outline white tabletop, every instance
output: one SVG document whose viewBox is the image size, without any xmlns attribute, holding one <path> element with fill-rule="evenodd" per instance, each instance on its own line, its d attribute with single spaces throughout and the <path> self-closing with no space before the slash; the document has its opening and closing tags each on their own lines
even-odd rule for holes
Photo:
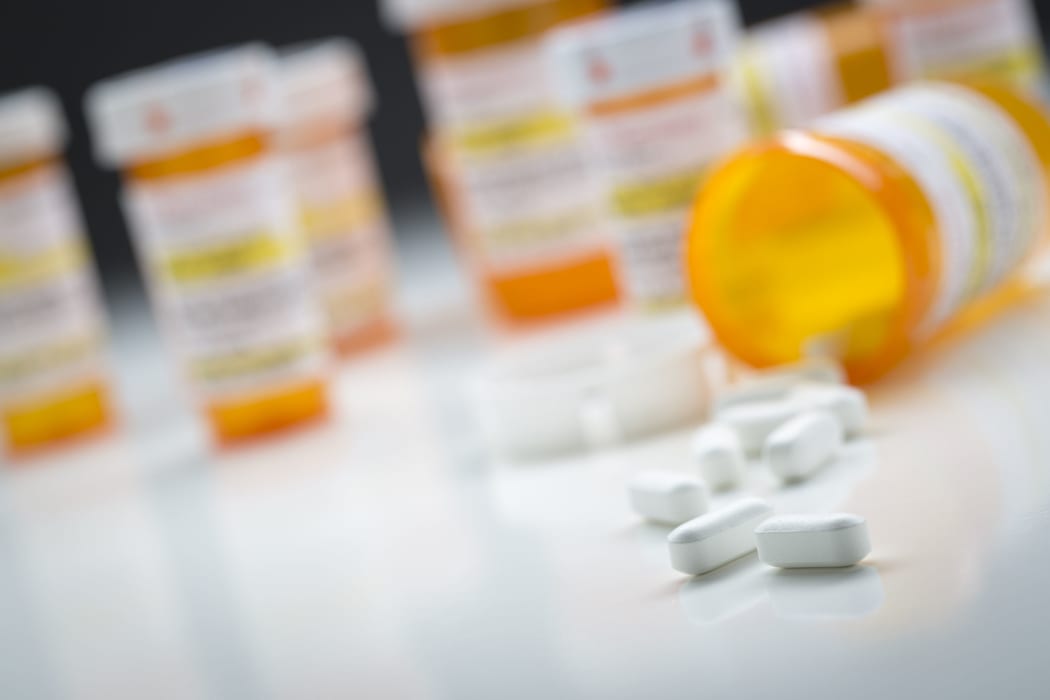
<svg viewBox="0 0 1050 700">
<path fill-rule="evenodd" d="M 875 554 L 860 567 L 843 571 L 778 573 L 752 558 L 694 580 L 670 570 L 662 528 L 642 524 L 627 510 L 623 483 L 637 469 L 690 469 L 687 431 L 587 455 L 541 463 L 507 464 L 487 457 L 466 407 L 463 386 L 480 359 L 511 342 L 485 325 L 443 248 L 431 239 L 412 239 L 404 252 L 406 332 L 402 342 L 343 366 L 336 384 L 337 415 L 328 425 L 237 451 L 213 454 L 175 383 L 151 326 L 136 302 L 117 313 L 116 358 L 127 430 L 115 437 L 3 470 L 0 483 L 0 696 L 4 698 L 702 698 L 1038 698 L 1050 696 L 1050 299 L 1016 308 L 955 345 L 919 357 L 871 392 L 875 420 L 870 440 L 851 445 L 845 458 L 804 485 L 781 490 L 755 466 L 748 487 L 783 512 L 853 511 L 869 518 Z"/>
</svg>

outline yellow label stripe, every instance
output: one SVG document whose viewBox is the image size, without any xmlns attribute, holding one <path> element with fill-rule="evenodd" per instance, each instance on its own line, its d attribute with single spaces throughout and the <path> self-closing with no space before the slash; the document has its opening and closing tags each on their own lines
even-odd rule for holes
<svg viewBox="0 0 1050 700">
<path fill-rule="evenodd" d="M 686 207 L 691 203 L 705 171 L 701 169 L 677 174 L 659 179 L 621 185 L 611 193 L 611 203 L 613 211 L 623 217 L 637 217 L 672 211 Z"/>
<path fill-rule="evenodd" d="M 79 269 L 85 265 L 87 256 L 84 246 L 75 240 L 31 255 L 17 255 L 0 252 L 0 288 L 32 285 L 63 276 Z"/>
<path fill-rule="evenodd" d="M 270 268 L 293 257 L 299 248 L 294 244 L 268 232 L 258 234 L 211 246 L 172 254 L 158 261 L 158 271 L 162 276 L 178 283 L 193 283 L 221 278 L 246 272 Z"/>
<path fill-rule="evenodd" d="M 316 351 L 319 346 L 317 338 L 297 338 L 277 345 L 195 360 L 190 363 L 190 373 L 195 379 L 205 382 L 211 382 L 265 372 L 290 365 L 307 355 Z"/>
<path fill-rule="evenodd" d="M 452 136 L 453 147 L 472 153 L 483 153 L 505 148 L 544 144 L 569 138 L 575 133 L 575 122 L 569 115 L 552 111 L 530 115 L 524 118 L 476 126 L 472 128 L 462 130 Z"/>
</svg>

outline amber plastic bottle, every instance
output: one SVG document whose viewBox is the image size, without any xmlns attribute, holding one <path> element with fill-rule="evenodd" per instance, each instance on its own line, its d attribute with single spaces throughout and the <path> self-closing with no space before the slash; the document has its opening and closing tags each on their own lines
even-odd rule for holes
<svg viewBox="0 0 1050 700">
<path fill-rule="evenodd" d="M 66 129 L 59 102 L 47 88 L 33 87 L 0 97 L 0 391 L 1 445 L 11 454 L 21 454 L 105 429 L 112 421 L 108 372 L 103 354 L 107 336 L 97 284 L 76 202 L 61 154 L 66 140 Z"/>
<path fill-rule="evenodd" d="M 408 30 L 430 127 L 424 141 L 424 156 L 434 188 L 457 246 L 495 311 L 511 321 L 529 321 L 617 302 L 619 294 L 600 217 L 598 195 L 589 177 L 575 120 L 558 104 L 543 62 L 541 39 L 546 32 L 561 24 L 594 15 L 607 7 L 606 0 L 496 0 L 480 3 L 463 0 L 387 0 L 387 11 L 395 25 Z"/>
<path fill-rule="evenodd" d="M 977 307 L 1007 293 L 1011 279 L 1044 239 L 1050 145 L 1050 123 L 1039 105 L 1009 88 L 939 83 L 900 88 L 819 121 L 809 130 L 787 132 L 742 150 L 716 171 L 698 196 L 691 221 L 686 258 L 693 298 L 728 351 L 754 366 L 769 366 L 791 361 L 808 354 L 828 354 L 842 360 L 852 380 L 863 382 L 878 378 L 919 347 L 960 326 Z"/>
<path fill-rule="evenodd" d="M 281 53 L 281 77 L 285 107 L 278 140 L 298 201 L 301 225 L 308 247 L 316 283 L 335 352 L 345 357 L 381 344 L 397 335 L 393 307 L 392 234 L 366 125 L 375 101 L 363 57 L 355 44 L 339 37 L 290 47 Z"/>
<path fill-rule="evenodd" d="M 275 55 L 266 47 L 250 45 L 174 61 L 102 82 L 87 97 L 99 159 L 124 169 L 125 205 L 138 255 L 162 328 L 182 366 L 192 394 L 208 418 L 216 441 L 223 446 L 323 417 L 327 413 L 324 323 L 308 282 L 309 270 L 291 191 L 283 177 L 272 133 L 277 123 L 279 97 Z"/>
</svg>

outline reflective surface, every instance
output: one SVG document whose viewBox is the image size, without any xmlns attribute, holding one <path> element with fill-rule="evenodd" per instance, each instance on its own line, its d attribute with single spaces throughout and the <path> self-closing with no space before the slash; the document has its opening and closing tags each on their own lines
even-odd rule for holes
<svg viewBox="0 0 1050 700">
<path fill-rule="evenodd" d="M 837 572 L 775 572 L 750 557 L 702 578 L 688 579 L 669 569 L 664 541 L 667 530 L 639 523 L 627 510 L 624 482 L 636 470 L 652 467 L 689 470 L 688 433 L 553 462 L 511 465 L 491 461 L 479 445 L 463 394 L 464 379 L 480 359 L 509 342 L 483 326 L 446 260 L 437 272 L 413 278 L 404 304 L 410 319 L 404 342 L 348 365 L 338 374 L 339 417 L 329 425 L 235 452 L 211 454 L 137 306 L 121 315 L 117 355 L 128 432 L 86 447 L 4 467 L 0 484 L 0 698 L 257 698 L 758 697 L 1046 697 L 1050 690 L 1047 533 L 1050 510 L 1050 299 L 1017 308 L 957 344 L 916 359 L 873 392 L 875 422 L 870 440 L 852 445 L 844 459 L 807 484 L 781 490 L 755 466 L 747 490 L 768 497 L 780 511 L 851 510 L 869 518 L 875 552 L 862 566 Z M 406 274 L 443 251 L 408 241 Z"/>
</svg>

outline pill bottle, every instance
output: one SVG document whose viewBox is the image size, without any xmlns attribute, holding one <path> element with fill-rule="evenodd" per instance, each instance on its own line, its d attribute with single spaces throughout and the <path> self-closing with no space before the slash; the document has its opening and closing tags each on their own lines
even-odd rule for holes
<svg viewBox="0 0 1050 700">
<path fill-rule="evenodd" d="M 768 135 L 779 129 L 805 125 L 815 118 L 890 88 L 890 73 L 883 36 L 876 13 L 850 2 L 796 13 L 760 24 L 749 31 L 735 60 L 734 82 L 749 108 L 753 129 L 756 133 Z"/>
<path fill-rule="evenodd" d="M 688 209 L 704 171 L 718 158 L 748 139 L 747 117 L 729 84 L 729 69 L 738 33 L 738 20 L 732 3 L 718 0 L 689 0 L 682 2 L 640 6 L 552 32 L 546 42 L 548 64 L 567 103 L 577 110 L 592 167 L 601 188 L 610 230 L 616 235 L 618 268 L 623 292 L 642 311 L 681 307 L 687 300 L 680 254 Z"/>
<path fill-rule="evenodd" d="M 282 52 L 280 69 L 285 109 L 277 139 L 299 202 L 301 227 L 305 236 L 317 285 L 335 350 L 345 356 L 393 337 L 391 233 L 366 124 L 373 107 L 373 94 L 364 61 L 357 46 L 348 40 L 334 38 L 291 47 Z"/>
<path fill-rule="evenodd" d="M 997 80 L 1023 90 L 1038 91 L 1043 89 L 1046 75 L 1043 49 L 1038 25 L 1028 0 L 868 0 L 868 5 L 877 11 L 885 39 L 894 80 L 898 82 L 925 78 Z"/>
<path fill-rule="evenodd" d="M 542 36 L 555 26 L 601 12 L 607 0 L 385 0 L 389 21 L 411 33 L 411 46 L 429 128 L 424 144 L 424 158 L 453 239 L 497 315 L 509 321 L 530 321 L 614 303 L 619 297 L 607 238 L 602 226 L 597 187 L 590 181 L 576 123 L 559 101 L 544 65 Z"/>
<path fill-rule="evenodd" d="M 286 185 L 273 134 L 278 122 L 279 94 L 275 54 L 261 45 L 245 45 L 172 61 L 106 80 L 91 88 L 86 99 L 99 161 L 123 169 L 125 209 L 143 273 L 163 331 L 179 360 L 193 396 L 209 420 L 216 443 L 223 446 L 321 417 L 327 413 L 324 323 L 315 299 L 291 190 Z"/>
<path fill-rule="evenodd" d="M 10 454 L 18 454 L 106 428 L 112 421 L 108 372 L 103 352 L 107 336 L 98 287 L 75 197 L 62 156 L 67 137 L 66 124 L 57 98 L 45 87 L 33 87 L 0 96 L 0 416 L 2 423 L 0 443 Z"/>
<path fill-rule="evenodd" d="M 722 344 L 739 358 L 755 366 L 775 365 L 815 353 L 840 359 L 854 382 L 876 379 L 919 346 L 964 324 L 979 309 L 1013 289 L 1007 281 L 1031 256 L 1044 234 L 1050 140 L 1050 123 L 1039 105 L 1010 88 L 942 83 L 921 83 L 899 88 L 822 119 L 806 131 L 788 131 L 738 152 L 713 173 L 694 204 L 686 255 L 692 294 Z"/>
</svg>

